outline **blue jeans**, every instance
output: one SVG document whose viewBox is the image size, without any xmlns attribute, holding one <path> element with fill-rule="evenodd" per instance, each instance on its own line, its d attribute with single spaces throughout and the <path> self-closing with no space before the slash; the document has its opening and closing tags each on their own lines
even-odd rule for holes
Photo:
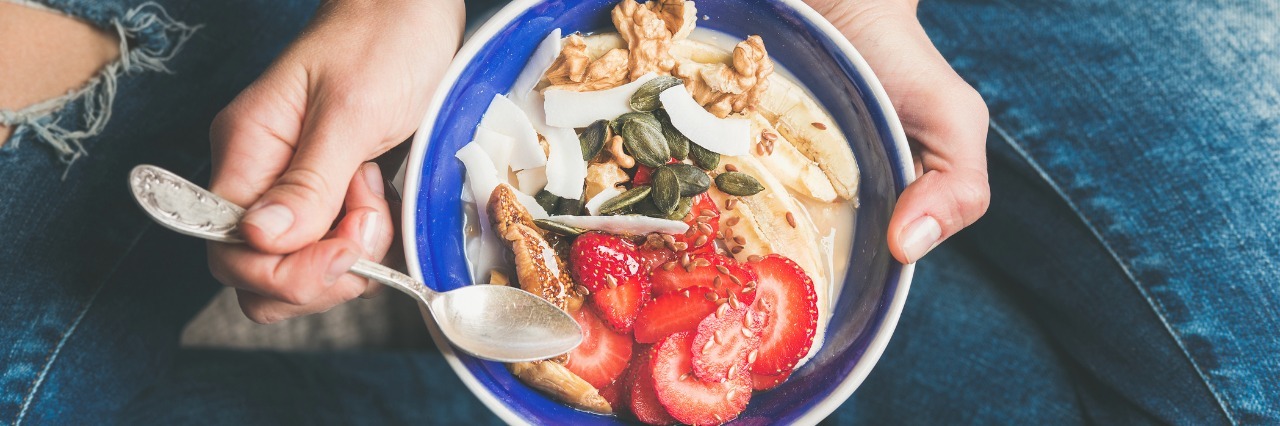
<svg viewBox="0 0 1280 426">
<path fill-rule="evenodd" d="M 932 0 L 921 3 L 921 19 L 944 55 L 986 98 L 993 113 L 988 147 L 993 198 L 989 215 L 922 260 L 897 333 L 871 377 L 827 422 L 877 424 L 1280 423 L 1280 208 L 1280 59 L 1276 53 L 1278 4 L 1177 0 L 1167 1 Z M 172 52 L 183 33 L 177 25 L 137 31 L 133 47 L 171 71 L 124 66 L 116 81 L 112 116 L 100 132 L 69 144 L 73 157 L 39 134 L 40 121 L 21 128 L 0 152 L 0 242 L 0 278 L 7 295 L 0 304 L 0 423 L 97 424 L 114 418 L 125 424 L 433 423 L 478 424 L 499 422 L 467 392 L 435 351 L 292 354 L 178 349 L 178 332 L 218 287 L 206 273 L 203 243 L 152 226 L 130 201 L 123 182 L 131 165 L 147 161 L 201 180 L 208 169 L 207 127 L 214 113 L 255 77 L 301 26 L 315 4 L 274 0 L 168 1 L 152 6 L 197 30 Z M 140 5 L 137 1 L 42 0 L 51 6 L 108 28 Z M 85 107 L 74 103 L 43 120 L 65 120 L 63 127 L 87 126 Z"/>
</svg>

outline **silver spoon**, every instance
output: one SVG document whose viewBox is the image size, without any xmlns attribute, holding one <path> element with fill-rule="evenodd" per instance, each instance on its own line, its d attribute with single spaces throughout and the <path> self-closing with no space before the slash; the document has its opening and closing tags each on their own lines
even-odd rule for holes
<svg viewBox="0 0 1280 426">
<path fill-rule="evenodd" d="M 411 277 L 380 264 L 362 259 L 350 268 L 351 273 L 377 281 L 411 296 L 427 306 L 444 336 L 460 349 L 481 358 L 504 362 L 519 362 L 550 358 L 570 351 L 582 341 L 581 328 L 571 316 L 540 297 L 513 287 L 494 285 L 472 285 L 445 292 L 437 292 Z M 244 209 L 164 169 L 149 165 L 138 165 L 130 173 L 130 184 L 134 197 L 143 209 L 160 224 L 179 233 L 225 243 L 244 243 L 238 228 Z"/>
</svg>

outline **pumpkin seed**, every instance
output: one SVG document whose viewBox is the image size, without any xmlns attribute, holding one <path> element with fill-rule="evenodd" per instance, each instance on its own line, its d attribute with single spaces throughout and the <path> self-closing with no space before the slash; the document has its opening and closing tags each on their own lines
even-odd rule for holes
<svg viewBox="0 0 1280 426">
<path fill-rule="evenodd" d="M 666 215 L 665 219 L 674 220 L 682 220 L 691 211 L 693 203 L 693 197 L 682 197 L 677 205 L 676 209 L 670 214 Z"/>
<path fill-rule="evenodd" d="M 601 215 L 613 215 L 621 213 L 625 210 L 649 196 L 651 191 L 651 186 L 641 185 L 628 190 L 619 195 L 604 202 L 598 210 Z"/>
<path fill-rule="evenodd" d="M 674 163 L 665 165 L 659 168 L 670 168 L 675 172 L 678 178 L 681 197 L 689 197 L 703 193 L 710 187 L 711 180 L 707 173 L 699 168 L 694 166 L 682 163 Z"/>
<path fill-rule="evenodd" d="M 747 174 L 739 172 L 725 172 L 716 176 L 715 181 L 716 186 L 722 191 L 730 195 L 739 196 L 749 196 L 754 195 L 764 190 L 764 187 L 754 178 Z"/>
<path fill-rule="evenodd" d="M 579 139 L 583 154 L 583 161 L 589 161 L 595 157 L 604 146 L 609 136 L 608 120 L 598 120 L 590 125 L 579 135 Z"/>
<path fill-rule="evenodd" d="M 661 123 L 651 114 L 647 112 L 628 112 L 616 118 L 610 122 L 610 128 L 614 134 L 621 134 L 622 127 L 625 123 L 633 121 L 641 121 L 661 129 Z"/>
<path fill-rule="evenodd" d="M 622 127 L 623 145 L 632 156 L 640 163 L 650 167 L 657 167 L 668 162 L 671 157 L 668 145 L 660 130 L 660 126 L 655 126 L 646 121 L 637 119 L 624 122 Z"/>
<path fill-rule="evenodd" d="M 720 154 L 706 149 L 695 143 L 690 142 L 689 156 L 698 167 L 708 171 L 713 170 L 719 165 L 720 159 Z"/>
<path fill-rule="evenodd" d="M 546 211 L 550 213 L 555 212 L 561 198 L 544 189 L 538 192 L 534 197 L 536 202 Z"/>
<path fill-rule="evenodd" d="M 660 76 L 649 81 L 640 86 L 632 96 L 630 100 L 630 104 L 631 108 L 637 111 L 652 111 L 660 107 L 659 94 L 672 87 L 683 84 L 683 80 L 670 76 Z"/>
<path fill-rule="evenodd" d="M 673 168 L 666 167 L 659 167 L 654 172 L 652 179 L 653 190 L 651 194 L 651 198 L 655 207 L 665 216 L 674 212 L 680 199 L 680 180 Z"/>
<path fill-rule="evenodd" d="M 586 203 L 582 201 L 583 196 L 578 199 L 572 199 L 560 198 L 554 213 L 551 214 L 566 215 L 577 215 L 581 212 Z"/>
<path fill-rule="evenodd" d="M 657 109 L 652 112 L 662 125 L 662 130 L 663 134 L 666 139 L 671 152 L 671 156 L 679 160 L 684 160 L 689 157 L 690 143 L 692 142 L 671 124 L 669 115 L 662 109 Z"/>
<path fill-rule="evenodd" d="M 587 231 L 584 229 L 570 226 L 546 219 L 535 219 L 534 222 L 539 228 L 560 235 L 575 237 Z"/>
<path fill-rule="evenodd" d="M 636 215 L 639 215 L 656 218 L 665 218 L 666 214 L 663 213 L 653 204 L 651 196 L 633 205 L 629 213 Z"/>
</svg>

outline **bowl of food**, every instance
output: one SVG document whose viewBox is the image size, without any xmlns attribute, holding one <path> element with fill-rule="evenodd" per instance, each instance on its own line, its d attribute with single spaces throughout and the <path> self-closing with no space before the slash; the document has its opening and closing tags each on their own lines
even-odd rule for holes
<svg viewBox="0 0 1280 426">
<path fill-rule="evenodd" d="M 873 367 L 893 333 L 914 270 L 893 260 L 886 246 L 886 229 L 898 194 L 914 177 L 906 139 L 888 98 L 866 63 L 832 25 L 799 0 L 584 0 L 517 0 L 497 13 L 467 41 L 447 73 L 413 142 L 405 184 L 404 237 L 410 273 L 440 291 L 478 283 L 519 286 L 573 315 L 584 330 L 584 343 L 566 355 L 542 361 L 507 364 L 487 361 L 453 350 L 433 327 L 433 334 L 453 369 L 476 396 L 507 422 L 541 424 L 818 422 L 848 398 Z"/>
</svg>

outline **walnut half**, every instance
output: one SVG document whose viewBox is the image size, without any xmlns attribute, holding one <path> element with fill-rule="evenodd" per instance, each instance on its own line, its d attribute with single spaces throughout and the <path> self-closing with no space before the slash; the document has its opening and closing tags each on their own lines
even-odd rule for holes
<svg viewBox="0 0 1280 426">
<path fill-rule="evenodd" d="M 560 56 L 553 62 L 546 75 L 550 83 L 557 89 L 580 91 L 592 91 L 608 89 L 621 85 L 629 81 L 628 76 L 630 57 L 625 49 L 612 49 L 600 57 L 593 60 L 587 52 L 587 46 L 583 37 L 578 34 L 572 34 L 564 40 Z"/>
<path fill-rule="evenodd" d="M 774 69 L 773 64 L 767 53 L 763 40 L 754 34 L 736 46 L 732 56 L 732 66 L 723 64 L 703 64 L 692 61 L 683 61 L 672 71 L 673 75 L 682 78 L 693 97 L 710 112 L 722 118 L 732 113 L 739 113 L 753 109 L 760 104 L 761 98 L 768 87 L 768 79 Z"/>
<path fill-rule="evenodd" d="M 641 5 L 634 0 L 621 0 L 612 12 L 611 16 L 614 24 L 621 37 L 627 42 L 631 64 L 630 77 L 632 81 L 650 72 L 667 75 L 677 63 L 670 53 L 673 34 L 662 17 L 652 9 Z M 660 0 L 651 0 L 651 3 Z"/>
</svg>

